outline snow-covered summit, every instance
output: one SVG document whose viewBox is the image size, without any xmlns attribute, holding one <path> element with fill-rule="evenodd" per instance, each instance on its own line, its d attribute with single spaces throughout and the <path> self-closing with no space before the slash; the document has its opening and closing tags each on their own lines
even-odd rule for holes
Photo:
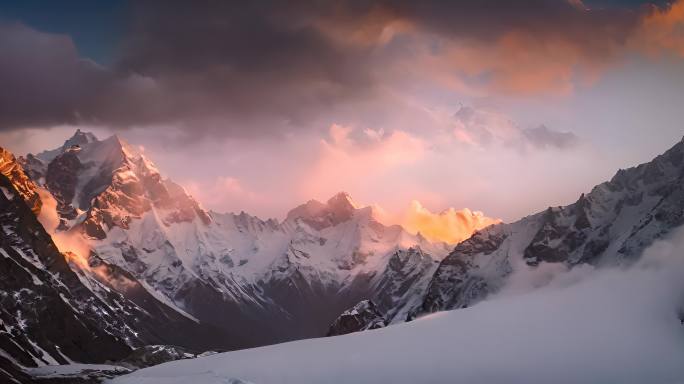
<svg viewBox="0 0 684 384">
<path fill-rule="evenodd" d="M 236 341 L 223 344 L 225 348 L 268 343 L 287 339 L 324 335 L 330 323 L 344 310 L 364 298 L 375 299 L 389 317 L 404 316 L 418 286 L 424 286 L 440 259 L 449 252 L 445 244 L 433 244 L 421 236 L 408 233 L 399 225 L 385 226 L 376 219 L 372 207 L 361 207 L 345 192 L 338 193 L 323 203 L 311 200 L 291 210 L 284 221 L 263 220 L 244 212 L 238 214 L 207 212 L 179 185 L 165 178 L 148 158 L 116 135 L 102 140 L 89 133 L 78 131 L 60 147 L 25 159 L 24 163 L 30 174 L 50 191 L 57 202 L 57 212 L 61 220 L 60 230 L 83 233 L 93 253 L 102 260 L 120 268 L 142 283 L 148 292 L 183 314 L 226 330 Z"/>
<path fill-rule="evenodd" d="M 319 230 L 339 224 L 350 219 L 354 213 L 359 208 L 348 193 L 344 192 L 339 192 L 324 203 L 315 200 L 311 200 L 289 211 L 285 221 L 293 221 L 297 219 L 301 220 L 313 228 Z"/>
<path fill-rule="evenodd" d="M 77 129 L 73 136 L 72 136 L 65 141 L 62 146 L 51 150 L 46 150 L 35 155 L 35 157 L 39 159 L 44 162 L 48 163 L 60 154 L 68 150 L 73 147 L 80 147 L 98 141 L 97 137 L 91 132 L 84 132 L 79 129 Z"/>
<path fill-rule="evenodd" d="M 89 237 L 104 239 L 108 231 L 115 227 L 127 228 L 132 220 L 142 218 L 143 214 L 154 209 L 164 222 L 190 221 L 196 219 L 208 224 L 209 216 L 183 188 L 169 179 L 164 179 L 154 164 L 136 149 L 115 135 L 100 141 L 93 133 L 78 131 L 60 147 L 28 157 L 24 165 L 56 198 L 58 205 L 57 210 L 62 222 L 60 228 L 66 230 L 79 225 Z"/>
</svg>

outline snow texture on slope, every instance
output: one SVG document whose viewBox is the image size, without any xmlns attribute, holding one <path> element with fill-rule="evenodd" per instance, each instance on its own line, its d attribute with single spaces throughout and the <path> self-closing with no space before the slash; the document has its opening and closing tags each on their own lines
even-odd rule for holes
<svg viewBox="0 0 684 384">
<path fill-rule="evenodd" d="M 684 234 L 680 230 L 673 242 L 659 242 L 649 249 L 642 260 L 630 268 L 580 268 L 558 275 L 544 288 L 526 294 L 493 298 L 467 309 L 434 314 L 409 323 L 375 330 L 330 338 L 306 340 L 170 363 L 138 371 L 113 380 L 115 384 L 183 383 L 214 384 L 236 377 L 259 384 L 378 383 L 487 383 L 674 383 L 684 381 L 684 330 L 677 316 L 684 296 L 684 283 L 681 278 L 684 268 Z"/>
<path fill-rule="evenodd" d="M 618 171 L 612 179 L 593 188 L 590 193 L 581 195 L 575 203 L 564 207 L 550 207 L 544 211 L 510 224 L 500 224 L 486 228 L 458 245 L 441 263 L 430 283 L 424 301 L 415 311 L 420 315 L 441 310 L 467 307 L 498 290 L 507 283 L 509 275 L 514 272 L 533 274 L 537 269 L 554 268 L 571 268 L 577 265 L 626 265 L 634 262 L 646 247 L 684 223 L 684 140 L 650 162 L 628 169 Z"/>
</svg>

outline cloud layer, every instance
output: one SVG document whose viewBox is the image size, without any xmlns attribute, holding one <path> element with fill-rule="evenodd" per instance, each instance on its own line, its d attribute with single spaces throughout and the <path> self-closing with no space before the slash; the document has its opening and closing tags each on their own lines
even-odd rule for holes
<svg viewBox="0 0 684 384">
<path fill-rule="evenodd" d="M 154 1 L 133 4 L 130 29 L 116 53 L 117 61 L 108 69 L 81 57 L 69 36 L 43 33 L 14 21 L 0 23 L 0 81 L 0 125 L 3 129 L 80 122 L 118 127 L 173 124 L 182 127 L 189 137 L 209 132 L 238 137 L 284 135 L 296 130 L 326 127 L 343 116 L 350 120 L 369 119 L 369 115 L 404 106 L 397 96 L 413 83 L 433 82 L 436 88 L 454 89 L 467 94 L 564 94 L 592 79 L 629 52 L 682 54 L 682 5 L 679 1 L 671 6 L 613 7 L 595 8 L 577 1 L 532 0 L 523 2 L 477 1 L 429 1 L 286 3 L 280 2 L 238 3 L 207 0 L 198 2 Z"/>
<path fill-rule="evenodd" d="M 440 241 L 452 244 L 456 244 L 468 238 L 476 231 L 491 225 L 501 222 L 500 220 L 491 218 L 478 211 L 474 212 L 467 208 L 460 210 L 452 208 L 447 209 L 439 213 L 434 213 L 423 207 L 421 203 L 414 200 L 407 211 L 401 215 L 398 223 L 410 232 L 421 234 L 431 241 Z"/>
<path fill-rule="evenodd" d="M 633 0 L 628 7 L 612 0 L 584 1 L 540 0 L 516 2 L 484 1 L 401 1 L 269 3 L 147 1 L 132 3 L 128 30 L 111 54 L 112 62 L 104 67 L 84 57 L 69 36 L 42 32 L 40 26 L 0 20 L 0 141 L 17 152 L 38 151 L 61 144 L 78 126 L 106 134 L 117 133 L 132 143 L 144 145 L 165 174 L 191 189 L 208 208 L 249 212 L 261 216 L 282 218 L 290 207 L 312 198 L 324 200 L 343 189 L 365 204 L 378 203 L 397 215 L 415 199 L 437 212 L 449 206 L 470 207 L 509 221 L 550 206 L 574 201 L 581 192 L 610 177 L 617 168 L 649 160 L 680 136 L 680 100 L 682 2 L 649 6 Z"/>
</svg>

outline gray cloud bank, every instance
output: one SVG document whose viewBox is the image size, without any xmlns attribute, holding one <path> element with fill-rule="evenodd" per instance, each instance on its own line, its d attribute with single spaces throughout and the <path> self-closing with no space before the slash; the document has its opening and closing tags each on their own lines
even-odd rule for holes
<svg viewBox="0 0 684 384">
<path fill-rule="evenodd" d="M 576 6 L 579 2 L 540 0 L 517 2 L 483 1 L 269 2 L 151 1 L 134 3 L 130 30 L 121 43 L 118 59 L 110 69 L 80 57 L 70 37 L 44 33 L 16 22 L 0 23 L 0 130 L 71 123 L 93 123 L 123 128 L 136 125 L 189 124 L 198 132 L 215 132 L 238 136 L 283 134 L 289 129 L 307 128 L 317 119 L 367 102 L 370 109 L 386 101 L 385 91 L 399 76 L 391 70 L 395 63 L 412 56 L 415 40 L 431 35 L 444 41 L 461 40 L 486 45 L 513 31 L 565 41 L 589 61 L 603 61 L 613 56 L 616 46 L 635 28 L 639 11 L 613 7 L 589 12 Z M 549 130 L 536 129 L 529 132 L 531 142 L 549 142 Z M 509 76 L 493 71 L 492 78 Z M 430 72 L 429 66 L 415 69 Z"/>
</svg>

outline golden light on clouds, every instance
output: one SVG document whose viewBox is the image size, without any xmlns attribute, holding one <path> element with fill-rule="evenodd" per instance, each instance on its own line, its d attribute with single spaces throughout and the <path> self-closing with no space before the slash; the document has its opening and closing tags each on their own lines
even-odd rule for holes
<svg viewBox="0 0 684 384">
<path fill-rule="evenodd" d="M 434 213 L 425 207 L 417 200 L 413 200 L 406 210 L 396 215 L 389 213 L 376 203 L 373 207 L 377 219 L 386 225 L 398 224 L 411 233 L 415 234 L 419 233 L 427 239 L 434 242 L 445 242 L 451 244 L 456 244 L 467 239 L 475 232 L 491 225 L 501 223 L 501 219 L 489 218 L 479 211 L 472 211 L 466 207 L 460 210 L 451 207 L 439 213 Z"/>
<path fill-rule="evenodd" d="M 452 207 L 439 213 L 434 213 L 423 207 L 421 203 L 414 200 L 402 219 L 401 224 L 407 231 L 414 233 L 421 233 L 423 236 L 432 241 L 441 241 L 453 244 L 458 243 L 468 238 L 476 231 L 501 222 L 501 220 L 487 217 L 481 212 L 468 209 L 457 210 Z"/>
<path fill-rule="evenodd" d="M 637 47 L 653 55 L 659 54 L 665 52 L 669 52 L 680 56 L 684 56 L 684 1 L 676 1 L 668 8 L 660 9 L 662 8 L 653 7 L 651 12 L 642 19 L 640 26 L 632 41 Z"/>
</svg>

